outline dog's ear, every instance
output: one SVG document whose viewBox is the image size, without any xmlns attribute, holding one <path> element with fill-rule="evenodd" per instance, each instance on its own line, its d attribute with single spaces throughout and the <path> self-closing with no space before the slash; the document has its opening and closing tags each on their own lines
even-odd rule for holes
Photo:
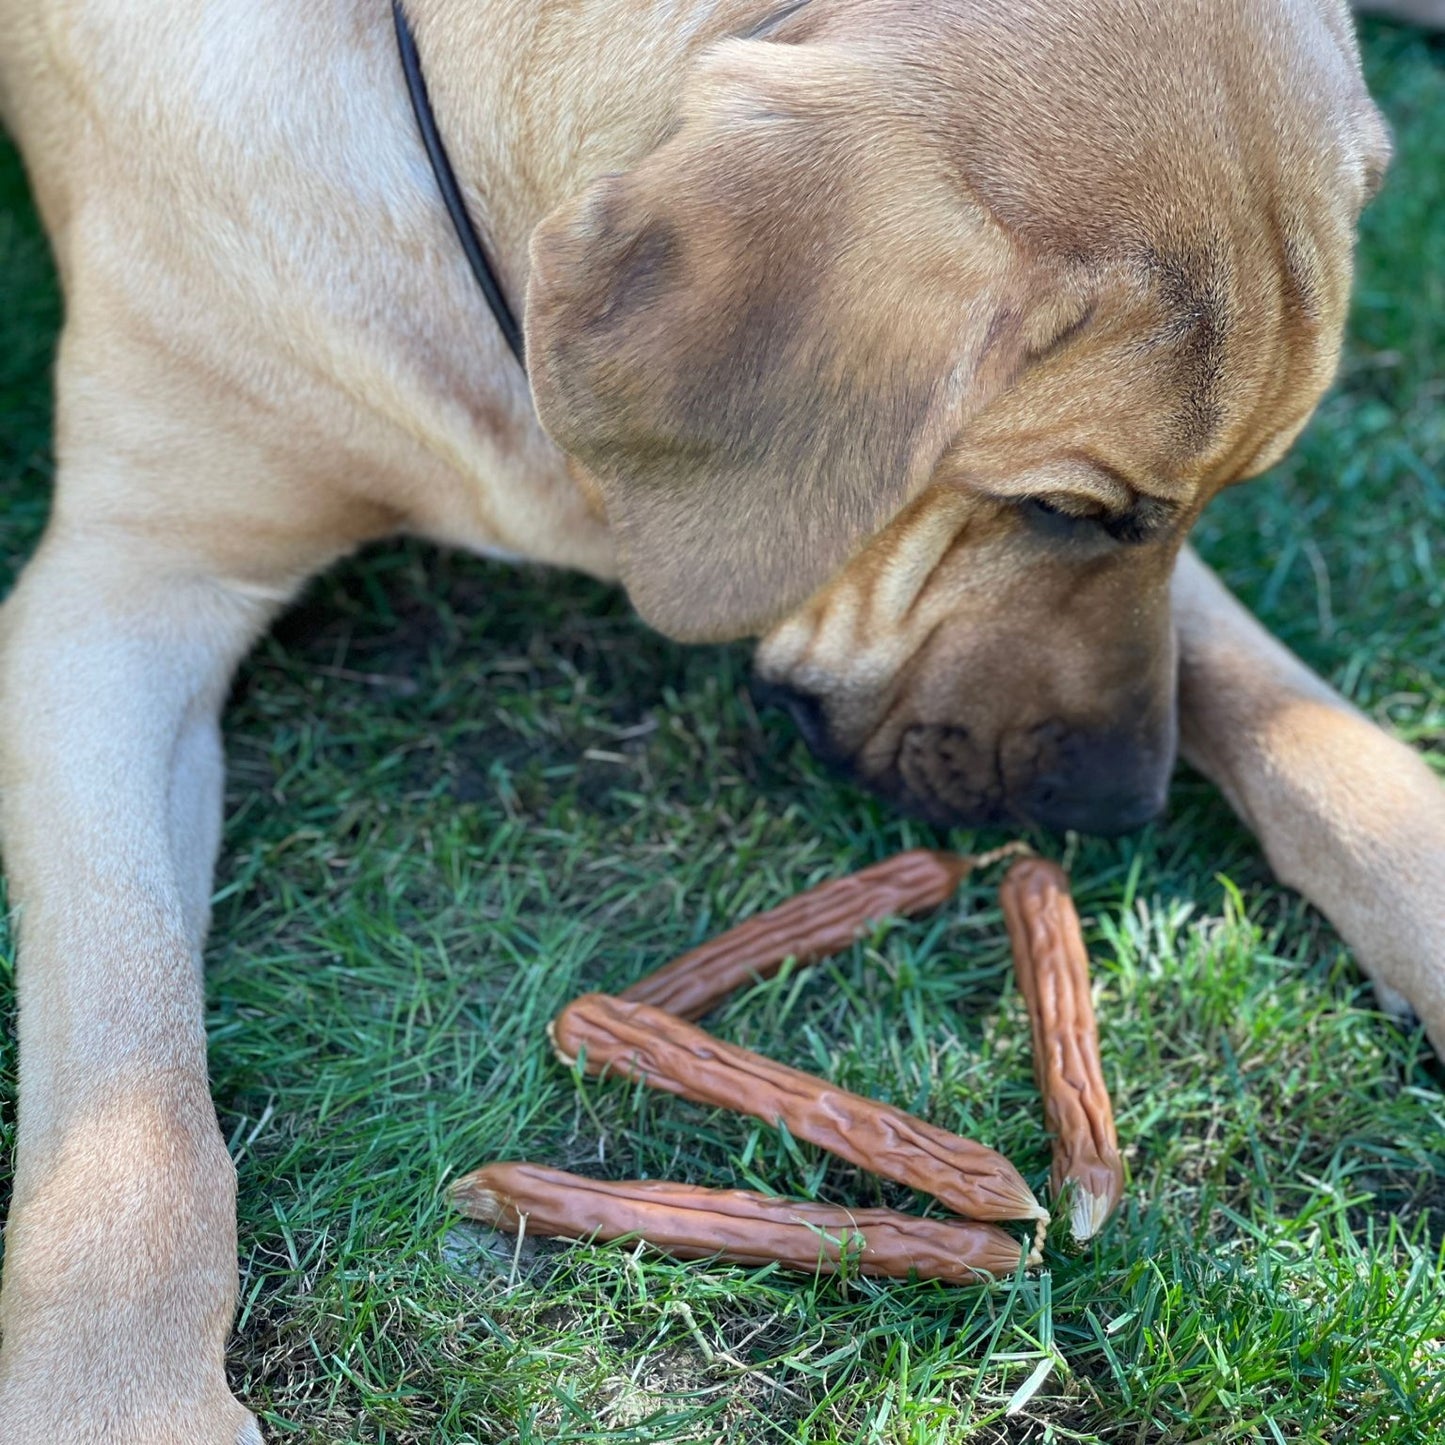
<svg viewBox="0 0 1445 1445">
<path fill-rule="evenodd" d="M 545 219 L 534 234 L 526 316 L 528 357 L 538 414 L 551 437 L 580 463 L 601 499 L 617 542 L 623 583 L 644 619 L 679 640 L 716 640 L 760 632 L 804 601 L 921 488 L 978 388 L 981 361 L 1019 328 L 990 285 L 1009 248 L 936 165 L 906 145 L 876 73 L 834 47 L 730 40 L 694 65 L 677 130 L 627 174 L 607 176 Z"/>
</svg>

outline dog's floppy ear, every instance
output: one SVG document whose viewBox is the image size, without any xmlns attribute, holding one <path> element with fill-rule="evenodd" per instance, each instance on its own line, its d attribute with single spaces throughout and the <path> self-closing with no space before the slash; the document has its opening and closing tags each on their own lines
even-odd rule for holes
<svg viewBox="0 0 1445 1445">
<path fill-rule="evenodd" d="M 829 46 L 729 40 L 693 66 L 678 129 L 631 172 L 605 177 L 545 219 L 534 234 L 526 316 L 529 365 L 538 414 L 552 438 L 578 461 L 600 495 L 617 542 L 623 581 L 643 618 L 680 641 L 724 639 L 760 632 L 810 595 L 923 484 L 958 422 L 999 310 L 982 293 L 1004 247 L 988 225 L 925 159 L 895 139 L 884 86 L 851 55 Z"/>
</svg>

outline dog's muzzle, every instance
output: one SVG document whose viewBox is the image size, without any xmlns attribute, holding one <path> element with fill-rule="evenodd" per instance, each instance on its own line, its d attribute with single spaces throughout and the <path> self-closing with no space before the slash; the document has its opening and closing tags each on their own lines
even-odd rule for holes
<svg viewBox="0 0 1445 1445">
<path fill-rule="evenodd" d="M 961 725 L 917 723 L 904 728 L 890 761 L 879 767 L 840 750 L 833 739 L 822 699 L 784 685 L 754 681 L 751 691 L 759 704 L 787 711 L 813 755 L 836 772 L 875 791 L 906 812 L 942 826 L 1035 825 L 1053 830 L 1115 835 L 1139 829 L 1163 812 L 1176 754 L 1176 725 L 1172 710 L 1104 729 L 1072 726 L 1065 721 L 1050 721 L 983 739 Z"/>
</svg>

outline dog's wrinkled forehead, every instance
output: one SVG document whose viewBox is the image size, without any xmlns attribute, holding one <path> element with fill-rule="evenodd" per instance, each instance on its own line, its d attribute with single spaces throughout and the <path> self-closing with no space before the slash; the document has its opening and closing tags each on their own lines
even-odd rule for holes
<svg viewBox="0 0 1445 1445">
<path fill-rule="evenodd" d="M 1171 325 L 1194 327 L 1203 346 L 1226 329 L 1228 305 L 1245 311 L 1283 277 L 1286 304 L 1315 319 L 1340 309 L 1349 280 L 1350 237 L 1359 209 L 1378 185 L 1390 157 L 1387 131 L 1364 86 L 1350 22 L 1336 0 L 1223 0 L 1180 8 L 1115 0 L 1015 0 L 1009 3 L 936 7 L 967 16 L 961 35 L 926 7 L 909 7 L 909 23 L 937 28 L 930 44 L 904 42 L 913 58 L 909 69 L 932 100 L 932 131 L 971 194 L 1026 248 L 1059 261 L 1116 262 L 1152 275 Z"/>
<path fill-rule="evenodd" d="M 1136 421 L 1145 410 L 1165 434 L 1144 441 L 1144 467 L 1214 485 L 1261 470 L 1291 441 L 1334 371 L 1352 276 L 1353 232 L 1360 208 L 1379 185 L 1390 155 L 1388 132 L 1363 83 L 1353 29 L 1342 0 L 1222 0 L 1179 8 L 1118 0 L 1019 0 L 935 5 L 902 1 L 885 36 L 924 134 L 961 184 L 1045 278 L 1045 320 L 1002 304 L 989 325 L 994 336 L 1023 326 L 1019 379 L 1115 318 L 1130 332 L 1116 348 L 1096 344 L 1088 360 L 1129 384 Z M 1066 384 L 1078 395 L 1110 389 L 1076 371 Z M 869 23 L 866 3 L 853 11 L 859 42 Z M 1007 405 L 991 419 L 995 425 L 1023 420 Z M 792 19 L 801 36 L 808 9 Z"/>
<path fill-rule="evenodd" d="M 1390 156 L 1387 130 L 1364 85 L 1353 30 L 1342 0 L 1218 0 L 1171 7 L 1128 0 L 1020 0 L 933 5 L 902 0 L 885 38 L 915 82 L 938 143 L 979 198 L 1018 236 L 1055 255 L 1099 253 L 1181 232 L 1212 214 L 1258 219 L 1279 204 L 1343 205 L 1353 214 L 1377 185 Z M 867 5 L 859 5 L 855 24 L 865 29 Z"/>
</svg>

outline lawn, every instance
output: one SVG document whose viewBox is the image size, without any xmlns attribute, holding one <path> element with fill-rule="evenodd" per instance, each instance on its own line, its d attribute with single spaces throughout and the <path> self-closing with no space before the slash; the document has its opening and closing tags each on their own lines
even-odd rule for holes
<svg viewBox="0 0 1445 1445">
<path fill-rule="evenodd" d="M 1445 1148 L 1443 1077 L 1421 1040 L 1387 1023 L 1329 925 L 1271 880 L 1257 848 L 1209 786 L 1182 773 L 1166 821 L 1127 841 L 1047 840 L 1070 864 L 1094 953 L 1105 1062 L 1132 1173 L 1126 1208 L 1095 1248 L 1075 1254 L 1055 1235 L 1042 1273 L 983 1289 L 819 1280 L 733 1267 L 671 1264 L 644 1251 L 528 1244 L 521 1252 L 448 1212 L 446 1180 L 488 1159 L 520 1157 L 616 1176 L 663 1176 L 857 1202 L 923 1203 L 749 1122 L 607 1083 L 579 1085 L 549 1054 L 543 1021 L 581 989 L 618 987 L 725 924 L 811 883 L 937 836 L 823 774 L 782 719 L 749 703 L 745 647 L 680 649 L 642 629 L 619 594 L 587 582 L 402 544 L 374 550 L 319 582 L 245 667 L 226 718 L 231 778 L 209 965 L 211 1065 L 222 1128 L 239 1166 L 241 1299 L 231 1362 L 235 1386 L 277 1441 L 1131 1442 L 1320 1441 L 1397 1445 L 1445 1438 L 1445 1326 L 1440 1322 Z M 1273 628 L 1378 720 L 1445 764 L 1445 48 L 1382 24 L 1366 30 L 1369 77 L 1395 128 L 1399 161 L 1367 216 L 1351 340 L 1339 382 L 1289 461 L 1215 505 L 1200 531 L 1202 550 Z M 829 966 L 757 987 L 711 1021 L 720 1033 L 996 1145 L 1038 1185 L 1049 1171 L 1021 1006 L 989 881 L 929 919 L 885 927 Z M 49 481 L 47 368 L 60 310 L 16 158 L 0 154 L 0 589 L 38 538 Z M 0 1062 L 5 1155 L 13 1127 L 13 1042 Z M 993 846 L 1000 834 L 955 832 L 953 847 Z M 5 1018 L 13 953 L 0 932 Z"/>
</svg>

